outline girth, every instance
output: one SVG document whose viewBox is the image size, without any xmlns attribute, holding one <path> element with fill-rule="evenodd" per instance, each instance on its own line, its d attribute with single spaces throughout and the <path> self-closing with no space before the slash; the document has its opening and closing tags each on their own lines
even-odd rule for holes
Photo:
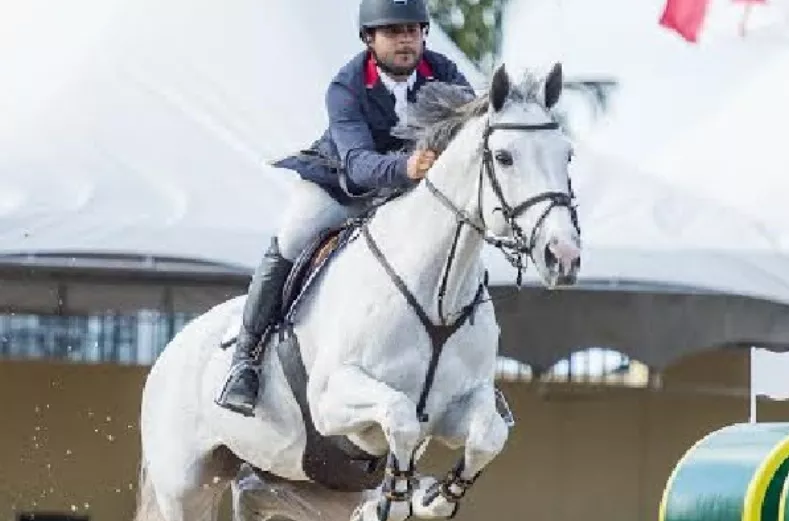
<svg viewBox="0 0 789 521">
<path fill-rule="evenodd" d="M 296 335 L 291 326 L 287 325 L 279 332 L 277 340 L 277 354 L 292 392 L 301 412 L 306 433 L 306 444 L 301 466 L 310 479 L 334 490 L 349 492 L 358 492 L 377 487 L 383 478 L 386 461 L 386 455 L 381 456 L 371 455 L 357 447 L 344 436 L 324 436 L 319 433 L 314 424 L 309 408 L 307 396 L 307 374 Z"/>
</svg>

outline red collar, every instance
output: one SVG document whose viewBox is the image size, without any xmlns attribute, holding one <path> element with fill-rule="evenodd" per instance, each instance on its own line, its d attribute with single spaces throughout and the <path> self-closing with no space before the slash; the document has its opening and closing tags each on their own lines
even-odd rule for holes
<svg viewBox="0 0 789 521">
<path fill-rule="evenodd" d="M 374 87 L 379 80 L 379 74 L 376 62 L 371 53 L 366 62 L 364 73 L 365 86 L 369 89 Z M 434 77 L 432 68 L 423 56 L 416 68 L 417 74 L 428 80 L 433 80 Z"/>
</svg>

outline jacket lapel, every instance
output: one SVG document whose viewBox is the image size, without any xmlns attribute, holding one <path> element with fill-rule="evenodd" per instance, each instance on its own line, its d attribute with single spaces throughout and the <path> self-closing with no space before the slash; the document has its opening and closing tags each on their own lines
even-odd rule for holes
<svg viewBox="0 0 789 521">
<path fill-rule="evenodd" d="M 420 88 L 425 84 L 434 80 L 431 76 L 428 78 L 418 73 L 413 86 L 409 89 L 407 94 L 407 98 L 410 103 L 416 102 L 416 95 Z"/>
<path fill-rule="evenodd" d="M 395 98 L 379 79 L 373 86 L 367 89 L 368 97 L 370 101 L 378 106 L 382 114 L 389 120 L 396 119 L 395 106 Z"/>
</svg>

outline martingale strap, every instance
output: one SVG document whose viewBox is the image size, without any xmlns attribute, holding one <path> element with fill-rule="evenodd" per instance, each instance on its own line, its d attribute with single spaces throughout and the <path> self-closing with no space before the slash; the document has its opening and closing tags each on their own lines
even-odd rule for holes
<svg viewBox="0 0 789 521">
<path fill-rule="evenodd" d="M 366 223 L 361 229 L 369 248 L 408 303 L 413 308 L 430 338 L 432 350 L 431 356 L 419 400 L 417 404 L 417 416 L 420 422 L 425 422 L 429 420 L 429 416 L 425 412 L 426 404 L 434 379 L 439 360 L 445 345 L 452 336 L 472 315 L 476 308 L 481 302 L 485 286 L 484 281 L 480 284 L 474 297 L 470 303 L 462 308 L 461 312 L 457 319 L 450 324 L 443 324 L 437 325 L 432 322 L 405 283 L 387 260 L 372 236 Z"/>
</svg>

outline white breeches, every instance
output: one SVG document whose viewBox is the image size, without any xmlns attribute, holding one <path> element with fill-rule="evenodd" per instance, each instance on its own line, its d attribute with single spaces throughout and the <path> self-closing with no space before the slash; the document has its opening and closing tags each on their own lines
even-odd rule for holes
<svg viewBox="0 0 789 521">
<path fill-rule="evenodd" d="M 317 184 L 298 178 L 293 185 L 292 199 L 285 212 L 278 233 L 279 246 L 281 255 L 293 262 L 314 237 L 325 228 L 340 226 L 346 219 L 360 214 L 363 209 L 362 205 L 354 204 L 347 206 L 341 205 Z"/>
</svg>

